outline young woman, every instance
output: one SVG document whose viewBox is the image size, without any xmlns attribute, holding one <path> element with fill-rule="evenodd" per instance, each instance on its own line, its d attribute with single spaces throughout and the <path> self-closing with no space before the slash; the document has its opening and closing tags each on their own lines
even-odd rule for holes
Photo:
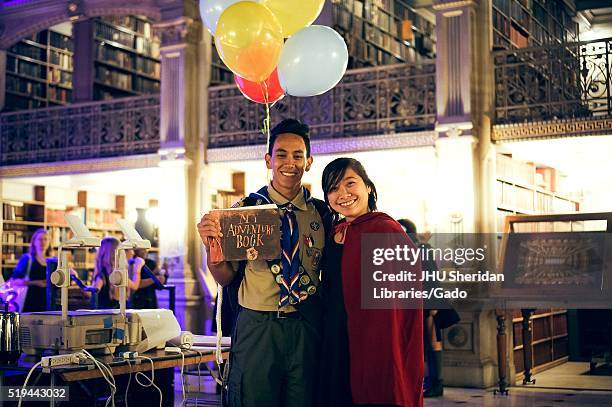
<svg viewBox="0 0 612 407">
<path fill-rule="evenodd" d="M 51 251 L 50 246 L 50 239 L 45 229 L 39 229 L 33 234 L 28 252 L 22 255 L 11 277 L 19 285 L 26 285 L 28 288 L 23 308 L 20 312 L 46 311 L 46 260 L 50 255 Z"/>
<path fill-rule="evenodd" d="M 422 309 L 361 309 L 361 240 L 365 233 L 398 234 L 406 244 L 412 245 L 401 226 L 389 216 L 376 210 L 377 190 L 359 161 L 349 158 L 340 158 L 331 162 L 323 172 L 322 185 L 326 201 L 335 213 L 343 218 L 336 226 L 325 255 L 326 260 L 322 282 L 325 296 L 326 312 L 323 350 L 324 380 L 321 405 L 338 406 L 355 405 L 372 405 L 422 407 L 423 370 Z M 417 262 L 414 272 L 420 266 Z"/>
<path fill-rule="evenodd" d="M 93 286 L 98 289 L 98 309 L 104 309 L 119 308 L 119 289 L 111 285 L 109 278 L 110 275 L 115 268 L 115 255 L 116 251 L 119 246 L 119 240 L 114 237 L 105 237 L 102 241 L 96 257 L 95 268 L 93 279 Z M 130 275 L 128 282 L 128 290 L 133 291 L 137 290 L 140 284 L 141 270 L 144 264 L 144 260 L 137 258 L 131 266 Z"/>
</svg>

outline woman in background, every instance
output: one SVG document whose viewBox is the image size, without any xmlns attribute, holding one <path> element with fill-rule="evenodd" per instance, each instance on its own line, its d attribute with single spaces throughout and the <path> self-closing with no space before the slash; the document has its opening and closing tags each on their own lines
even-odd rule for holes
<svg viewBox="0 0 612 407">
<path fill-rule="evenodd" d="M 119 308 L 119 289 L 111 285 L 109 278 L 115 267 L 115 254 L 119 246 L 119 240 L 114 237 L 105 237 L 102 241 L 96 257 L 95 268 L 92 285 L 98 290 L 98 309 L 104 309 Z M 140 259 L 136 259 L 131 267 L 130 277 L 128 280 L 128 290 L 133 291 L 137 290 L 140 284 L 141 270 L 145 260 Z"/>
<path fill-rule="evenodd" d="M 41 228 L 35 231 L 32 237 L 28 253 L 22 255 L 11 277 L 17 285 L 23 285 L 28 287 L 27 293 L 23 308 L 20 312 L 34 312 L 46 310 L 46 288 L 47 284 L 46 273 L 46 269 L 47 257 L 51 255 L 50 239 L 46 230 Z"/>
<path fill-rule="evenodd" d="M 322 280 L 326 308 L 323 350 L 322 395 L 321 405 L 337 406 L 358 405 L 372 405 L 422 407 L 423 373 L 422 309 L 361 309 L 361 237 L 368 233 L 387 234 L 391 238 L 399 239 L 406 245 L 414 246 L 398 223 L 383 212 L 376 212 L 377 190 L 359 161 L 349 158 L 340 158 L 333 161 L 323 170 L 322 183 L 325 199 L 335 213 L 344 217 L 336 226 L 334 235 L 326 245 L 325 263 Z M 414 266 L 408 265 L 407 271 L 420 272 L 417 261 Z"/>
</svg>

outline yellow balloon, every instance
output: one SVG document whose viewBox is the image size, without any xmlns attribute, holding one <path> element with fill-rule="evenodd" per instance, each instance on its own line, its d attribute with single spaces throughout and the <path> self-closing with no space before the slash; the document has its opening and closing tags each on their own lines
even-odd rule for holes
<svg viewBox="0 0 612 407">
<path fill-rule="evenodd" d="M 264 5 L 270 9 L 281 23 L 283 34 L 285 38 L 289 37 L 299 30 L 312 24 L 321 12 L 325 0 L 260 0 L 260 3 Z"/>
<path fill-rule="evenodd" d="M 278 62 L 283 43 L 282 27 L 272 12 L 263 5 L 253 2 L 242 1 L 234 4 L 227 8 L 221 15 L 218 22 L 215 35 L 215 44 L 220 57 L 228 68 L 241 77 L 254 82 L 261 82 L 268 78 L 275 68 Z"/>
</svg>

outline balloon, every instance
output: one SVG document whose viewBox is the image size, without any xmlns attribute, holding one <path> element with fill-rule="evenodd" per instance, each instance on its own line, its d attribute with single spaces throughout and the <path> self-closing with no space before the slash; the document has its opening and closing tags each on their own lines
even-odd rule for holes
<svg viewBox="0 0 612 407">
<path fill-rule="evenodd" d="M 200 0 L 199 4 L 200 12 L 203 21 L 207 28 L 211 33 L 214 37 L 219 18 L 223 11 L 233 4 L 242 1 L 258 1 L 256 0 Z"/>
<path fill-rule="evenodd" d="M 301 29 L 312 24 L 321 12 L 325 0 L 260 0 L 259 2 L 269 8 L 277 18 L 282 26 L 283 35 L 286 39 Z"/>
<path fill-rule="evenodd" d="M 269 9 L 260 4 L 251 2 L 239 2 L 227 8 L 220 16 L 215 35 L 215 44 L 220 57 L 227 67 L 236 74 L 248 80 L 255 82 L 261 82 L 268 78 L 277 65 L 283 43 L 283 38 L 280 24 Z"/>
<path fill-rule="evenodd" d="M 278 66 L 279 77 L 281 85 L 287 94 L 294 96 L 315 96 L 326 92 L 335 86 L 340 80 L 346 71 L 348 60 L 348 50 L 343 38 L 334 30 L 326 26 L 313 25 L 302 29 L 287 40 L 282 50 Z"/>
<path fill-rule="evenodd" d="M 244 96 L 251 101 L 258 103 L 273 103 L 283 98 L 284 92 L 279 82 L 277 69 L 275 69 L 269 77 L 265 81 L 258 83 L 247 80 L 237 75 L 234 75 L 234 81 Z"/>
</svg>

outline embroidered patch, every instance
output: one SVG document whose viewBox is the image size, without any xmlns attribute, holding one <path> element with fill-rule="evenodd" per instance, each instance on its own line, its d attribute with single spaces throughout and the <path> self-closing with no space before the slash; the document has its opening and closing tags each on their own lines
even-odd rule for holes
<svg viewBox="0 0 612 407">
<path fill-rule="evenodd" d="M 319 266 L 319 264 L 321 260 L 322 254 L 321 255 L 321 250 L 314 248 L 309 248 L 308 250 L 307 248 L 307 253 L 311 258 L 312 256 L 312 270 L 317 273 Z M 308 254 L 309 249 L 310 250 L 312 254 Z"/>
<path fill-rule="evenodd" d="M 310 223 L 310 226 L 312 230 L 317 231 L 320 229 L 320 224 L 318 222 L 314 221 Z"/>
<path fill-rule="evenodd" d="M 303 241 L 305 246 L 309 248 L 313 247 L 314 245 L 314 239 L 311 233 L 308 235 L 303 235 Z"/>
</svg>

